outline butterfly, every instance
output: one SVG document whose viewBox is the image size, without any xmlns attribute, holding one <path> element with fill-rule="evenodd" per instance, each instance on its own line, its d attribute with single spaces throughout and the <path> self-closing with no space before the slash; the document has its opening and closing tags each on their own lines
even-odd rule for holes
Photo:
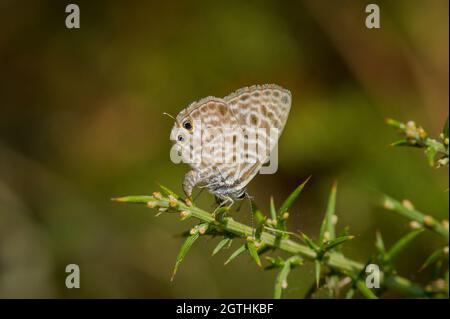
<svg viewBox="0 0 450 319">
<path fill-rule="evenodd" d="M 275 84 L 265 84 L 242 88 L 223 98 L 207 97 L 192 103 L 178 114 L 170 134 L 170 138 L 183 160 L 191 166 L 191 170 L 185 175 L 182 185 L 184 193 L 190 199 L 194 187 L 206 188 L 223 203 L 228 203 L 230 207 L 236 199 L 243 199 L 247 197 L 246 187 L 268 160 L 271 152 L 276 145 L 287 120 L 292 100 L 291 92 Z"/>
</svg>

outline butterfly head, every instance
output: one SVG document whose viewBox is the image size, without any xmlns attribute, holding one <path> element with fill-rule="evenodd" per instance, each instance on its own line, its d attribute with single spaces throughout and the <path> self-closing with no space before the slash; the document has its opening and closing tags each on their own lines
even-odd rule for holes
<svg viewBox="0 0 450 319">
<path fill-rule="evenodd" d="M 169 114 L 163 113 L 176 120 L 170 134 L 170 140 L 174 143 L 180 145 L 184 145 L 192 134 L 194 133 L 194 121 L 189 115 L 185 116 L 179 116 L 183 114 L 180 114 L 175 118 Z"/>
</svg>

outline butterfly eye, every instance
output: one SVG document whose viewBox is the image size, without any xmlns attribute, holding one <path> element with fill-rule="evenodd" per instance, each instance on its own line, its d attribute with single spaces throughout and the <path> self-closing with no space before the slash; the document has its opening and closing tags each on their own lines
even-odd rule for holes
<svg viewBox="0 0 450 319">
<path fill-rule="evenodd" d="M 177 139 L 179 140 L 177 141 L 183 142 L 184 141 L 184 137 L 182 135 L 178 135 Z"/>
<path fill-rule="evenodd" d="M 183 126 L 186 130 L 191 131 L 192 129 L 192 124 L 188 121 L 187 121 L 183 123 Z"/>
</svg>

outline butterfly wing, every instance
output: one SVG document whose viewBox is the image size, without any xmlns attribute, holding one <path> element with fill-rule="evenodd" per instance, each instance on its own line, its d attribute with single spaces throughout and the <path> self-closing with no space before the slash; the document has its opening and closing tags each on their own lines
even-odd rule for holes
<svg viewBox="0 0 450 319">
<path fill-rule="evenodd" d="M 268 159 L 270 153 L 276 145 L 286 123 L 290 109 L 292 100 L 291 93 L 287 90 L 279 86 L 272 84 L 266 85 L 257 85 L 240 89 L 224 98 L 234 116 L 237 120 L 240 126 L 244 128 L 252 128 L 256 130 L 256 134 L 249 136 L 245 143 L 244 147 L 247 151 L 248 156 L 247 161 L 239 163 L 235 170 L 234 178 L 240 182 L 235 186 L 236 190 L 243 189 L 254 177 L 259 171 L 262 166 Z M 258 152 L 250 151 L 255 149 L 255 145 Z"/>
<path fill-rule="evenodd" d="M 258 127 L 275 127 L 281 132 L 285 126 L 290 110 L 292 99 L 290 91 L 274 84 L 267 84 L 265 85 L 256 85 L 249 87 L 242 88 L 222 99 L 229 105 L 229 106 L 234 115 L 238 120 L 241 125 L 255 125 Z M 259 122 L 254 122 L 259 120 Z"/>
<path fill-rule="evenodd" d="M 194 124 L 194 131 L 193 129 L 194 140 L 193 145 L 195 149 L 201 152 L 199 160 L 189 164 L 198 172 L 199 184 L 203 184 L 209 186 L 213 184 L 233 184 L 232 173 L 236 168 L 233 163 L 232 152 L 230 152 L 228 146 L 233 144 L 233 133 L 239 125 L 238 121 L 231 111 L 227 103 L 222 99 L 215 97 L 208 97 L 193 103 L 177 116 L 177 121 L 181 123 L 189 118 Z"/>
</svg>

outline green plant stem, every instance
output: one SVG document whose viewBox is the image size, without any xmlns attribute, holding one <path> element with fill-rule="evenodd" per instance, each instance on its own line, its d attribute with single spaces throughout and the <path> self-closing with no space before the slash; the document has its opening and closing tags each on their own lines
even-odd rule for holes
<svg viewBox="0 0 450 319">
<path fill-rule="evenodd" d="M 449 239 L 449 229 L 444 226 L 443 224 L 436 220 L 432 217 L 424 214 L 412 207 L 406 207 L 405 205 L 391 197 L 385 195 L 384 202 L 384 206 L 386 209 L 391 210 L 406 218 L 418 222 L 422 226 L 427 229 L 429 229 L 442 236 L 448 241 Z"/>
<path fill-rule="evenodd" d="M 113 199 L 114 201 L 119 202 L 146 204 L 150 203 L 155 207 L 168 208 L 167 212 L 180 212 L 184 211 L 189 212 L 191 216 L 199 220 L 213 225 L 223 231 L 245 239 L 253 234 L 252 228 L 234 220 L 230 217 L 226 217 L 221 221 L 217 221 L 212 214 L 197 207 L 186 205 L 182 200 L 176 200 L 174 207 L 174 199 L 172 199 L 172 208 L 169 204 L 170 198 L 162 197 L 157 199 L 152 196 L 131 196 Z M 289 239 L 281 238 L 264 230 L 261 235 L 261 241 L 267 245 L 304 258 L 310 260 L 315 260 L 317 256 L 313 250 L 306 246 Z M 337 271 L 352 276 L 355 278 L 364 270 L 364 264 L 344 257 L 341 253 L 335 252 L 329 252 L 323 262 Z M 395 275 L 386 275 L 384 281 L 386 287 L 412 297 L 426 297 L 426 294 L 420 285 L 414 283 L 405 278 Z"/>
</svg>

